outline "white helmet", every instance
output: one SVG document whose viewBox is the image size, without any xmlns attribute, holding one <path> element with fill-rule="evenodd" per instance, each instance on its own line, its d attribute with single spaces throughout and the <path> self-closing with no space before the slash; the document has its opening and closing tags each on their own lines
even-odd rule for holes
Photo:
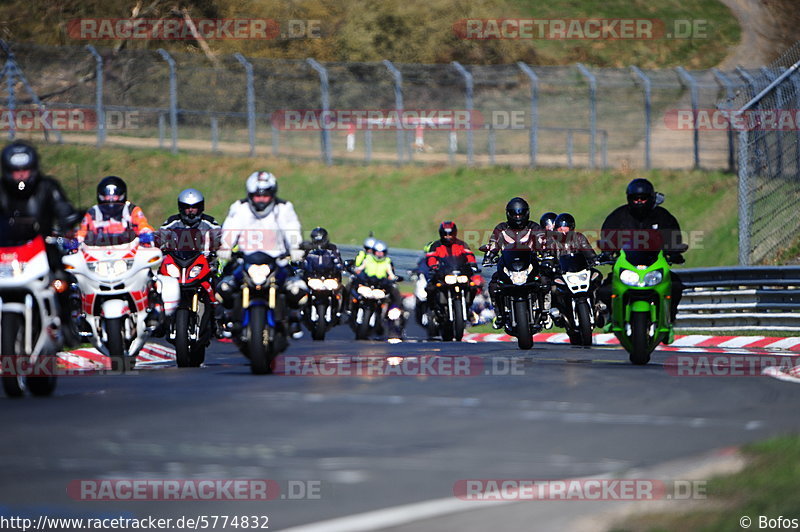
<svg viewBox="0 0 800 532">
<path fill-rule="evenodd" d="M 374 250 L 373 249 L 377 241 L 376 237 L 370 236 L 364 240 L 363 246 L 366 251 Z"/>
<path fill-rule="evenodd" d="M 191 226 L 195 225 L 201 220 L 204 209 L 204 197 L 202 193 L 196 189 L 192 188 L 188 188 L 180 192 L 177 200 L 180 219 L 185 224 Z M 196 213 L 189 214 L 186 210 L 190 208 L 197 209 Z"/>
<path fill-rule="evenodd" d="M 256 213 L 261 213 L 274 203 L 278 188 L 277 179 L 272 173 L 264 171 L 258 171 L 252 173 L 247 179 L 246 183 L 247 197 L 251 207 Z M 261 201 L 257 202 L 253 200 L 253 196 L 271 196 L 270 200 L 266 202 Z"/>
<path fill-rule="evenodd" d="M 386 243 L 380 240 L 377 240 L 372 248 L 375 253 L 382 252 L 384 255 L 384 259 L 388 254 L 388 247 Z"/>
</svg>

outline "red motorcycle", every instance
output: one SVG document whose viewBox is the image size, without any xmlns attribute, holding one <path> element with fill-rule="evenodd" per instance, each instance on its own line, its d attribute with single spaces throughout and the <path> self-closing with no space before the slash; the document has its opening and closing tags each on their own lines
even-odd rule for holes
<svg viewBox="0 0 800 532">
<path fill-rule="evenodd" d="M 175 346 L 177 367 L 198 367 L 204 362 L 206 349 L 212 338 L 214 326 L 215 291 L 212 282 L 215 270 L 202 252 L 191 250 L 165 250 L 164 258 L 158 273 L 176 278 L 180 286 L 180 297 L 177 309 L 167 323 L 166 339 Z"/>
</svg>

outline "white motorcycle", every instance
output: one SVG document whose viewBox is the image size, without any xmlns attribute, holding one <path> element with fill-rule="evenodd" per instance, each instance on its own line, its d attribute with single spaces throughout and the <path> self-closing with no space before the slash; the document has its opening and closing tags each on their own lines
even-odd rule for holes
<svg viewBox="0 0 800 532">
<path fill-rule="evenodd" d="M 179 285 L 176 279 L 155 274 L 163 259 L 160 248 L 141 246 L 138 236 L 112 235 L 106 238 L 108 245 L 88 245 L 82 242 L 76 253 L 63 257 L 64 268 L 76 277 L 81 296 L 83 329 L 80 335 L 90 338 L 92 344 L 102 353 L 110 358 L 112 371 L 127 371 L 135 366 L 136 357 L 155 327 L 148 327 L 146 322 L 149 313 L 162 303 L 166 314 L 175 308 L 179 295 Z M 154 283 L 161 283 L 160 291 L 163 302 L 153 301 Z M 98 238 L 92 243 L 99 243 Z"/>
<path fill-rule="evenodd" d="M 5 393 L 10 397 L 23 396 L 26 389 L 33 395 L 48 396 L 54 391 L 56 384 L 57 353 L 62 344 L 61 323 L 55 298 L 52 275 L 47 258 L 44 237 L 38 236 L 29 241 L 15 242 L 3 234 L 0 239 L 0 360 L 2 364 L 2 382 Z"/>
</svg>

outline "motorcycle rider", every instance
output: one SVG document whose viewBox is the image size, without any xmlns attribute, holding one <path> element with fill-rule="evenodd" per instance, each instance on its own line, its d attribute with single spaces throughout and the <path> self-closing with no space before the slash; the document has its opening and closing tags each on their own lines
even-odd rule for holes
<svg viewBox="0 0 800 532">
<path fill-rule="evenodd" d="M 361 266 L 355 269 L 356 277 L 362 279 L 366 277 L 375 278 L 381 280 L 382 286 L 390 296 L 390 310 L 394 308 L 400 309 L 402 301 L 400 293 L 395 283 L 398 278 L 395 274 L 391 260 L 388 256 L 388 247 L 385 242 L 378 240 L 373 247 L 373 253 L 366 256 Z"/>
<path fill-rule="evenodd" d="M 213 273 L 216 269 L 216 251 L 219 247 L 221 242 L 221 227 L 216 219 L 204 212 L 205 203 L 203 194 L 199 190 L 192 188 L 187 188 L 180 192 L 177 198 L 178 214 L 171 215 L 159 228 L 157 242 L 160 248 L 165 251 L 201 251 L 206 257 Z M 216 298 L 212 298 L 211 304 L 214 311 L 213 315 L 216 323 L 215 333 L 218 338 L 224 336 L 219 324 L 222 319 L 222 308 Z M 212 275 L 212 288 L 215 288 L 216 275 Z"/>
<path fill-rule="evenodd" d="M 427 260 L 427 264 L 430 270 L 428 277 L 429 282 L 435 271 L 439 269 L 440 260 L 450 257 L 463 257 L 466 261 L 472 273 L 471 278 L 474 288 L 470 295 L 470 299 L 467 303 L 471 304 L 473 298 L 481 291 L 483 279 L 478 272 L 477 262 L 474 254 L 465 242 L 457 238 L 458 231 L 455 223 L 451 221 L 443 221 L 439 227 L 440 240 L 433 243 L 426 255 Z"/>
<path fill-rule="evenodd" d="M 277 178 L 268 171 L 255 171 L 246 178 L 245 186 L 247 194 L 246 198 L 233 202 L 222 226 L 222 242 L 217 254 L 221 261 L 228 262 L 232 255 L 232 250 L 236 248 L 243 253 L 262 251 L 275 258 L 288 254 L 292 262 L 301 261 L 304 254 L 300 247 L 302 236 L 301 224 L 292 203 L 277 197 L 278 185 Z M 288 295 L 287 301 L 292 309 L 290 313 L 290 333 L 296 338 L 302 336 L 299 318 L 294 310 L 300 307 L 307 294 L 307 288 L 301 279 L 294 277 L 287 260 L 282 259 L 277 262 L 278 270 L 275 278 Z M 224 276 L 218 285 L 218 290 L 223 297 L 223 305 L 230 310 L 233 306 L 233 295 L 239 288 L 243 279 L 243 269 L 231 263 L 231 267 L 223 271 Z"/>
<path fill-rule="evenodd" d="M 545 212 L 540 218 L 539 224 L 543 230 L 548 231 L 555 231 L 555 221 L 558 215 L 554 212 Z"/>
<path fill-rule="evenodd" d="M 664 197 L 656 193 L 653 184 L 645 178 L 636 178 L 629 183 L 626 190 L 627 202 L 608 215 L 603 224 L 598 245 L 602 252 L 600 257 L 601 261 L 611 260 L 626 243 L 632 242 L 638 250 L 663 250 L 667 259 L 674 264 L 681 264 L 686 261 L 682 254 L 689 247 L 683 243 L 679 222 L 668 210 L 658 205 Z M 677 308 L 682 296 L 683 284 L 675 271 L 671 269 L 672 289 L 671 320 L 674 324 Z M 611 308 L 611 284 L 612 274 L 609 274 L 598 291 L 598 296 L 607 308 Z"/>
<path fill-rule="evenodd" d="M 324 250 L 328 252 L 332 259 L 334 267 L 341 272 L 344 266 L 338 247 L 330 241 L 328 231 L 324 228 L 319 226 L 311 230 L 310 237 L 310 241 L 303 241 L 300 246 L 305 254 L 304 259 L 307 258 L 309 253 L 314 250 Z M 345 299 L 342 295 L 343 291 L 341 283 L 336 293 L 339 294 L 340 308 L 336 309 L 337 314 L 341 320 L 342 311 Z"/>
<path fill-rule="evenodd" d="M 530 210 L 528 202 L 519 196 L 510 200 L 506 206 L 506 221 L 499 224 L 495 227 L 489 239 L 483 261 L 484 266 L 495 263 L 498 256 L 503 249 L 511 247 L 511 249 L 528 249 L 538 252 L 545 250 L 547 243 L 547 237 L 539 224 L 530 220 Z M 496 313 L 496 317 L 491 325 L 498 330 L 504 326 L 505 310 L 502 297 L 499 297 L 500 283 L 498 279 L 499 272 L 495 271 L 488 285 L 490 297 Z M 544 300 L 545 322 L 546 328 L 552 328 L 552 320 L 549 315 L 551 297 L 549 291 Z"/>
<path fill-rule="evenodd" d="M 363 245 L 363 250 L 359 251 L 354 260 L 354 267 L 359 268 L 367 256 L 373 254 L 374 246 L 377 240 L 370 232 L 370 235 L 364 240 Z"/>
<path fill-rule="evenodd" d="M 55 233 L 70 238 L 80 219 L 80 214 L 72 205 L 57 180 L 41 172 L 39 164 L 39 155 L 33 146 L 23 141 L 14 141 L 3 148 L 0 158 L 2 168 L 0 192 L 0 232 L 21 243 L 32 239 L 37 235 L 48 237 Z M 56 245 L 45 243 L 46 253 L 53 280 L 62 324 L 66 325 L 71 318 L 68 302 L 67 277 L 61 261 L 61 253 Z M 78 340 L 69 335 L 64 339 L 73 344 Z"/>
<path fill-rule="evenodd" d="M 567 253 L 572 253 L 581 252 L 585 256 L 586 260 L 589 265 L 594 265 L 597 257 L 596 253 L 584 234 L 575 231 L 576 223 L 575 218 L 569 213 L 564 212 L 558 215 L 554 223 L 555 227 L 555 232 L 554 239 L 556 244 L 557 256 Z"/>
<path fill-rule="evenodd" d="M 215 219 L 204 212 L 204 196 L 198 189 L 188 188 L 179 193 L 177 198 L 178 214 L 171 215 L 161 226 L 158 233 L 158 244 L 163 249 L 171 250 L 202 251 L 211 264 L 220 245 L 221 239 L 221 227 Z"/>
<path fill-rule="evenodd" d="M 84 242 L 88 245 L 95 246 L 113 245 L 122 242 L 128 243 L 133 237 L 138 237 L 140 245 L 148 247 L 153 245 L 155 236 L 154 229 L 149 223 L 141 208 L 127 200 L 127 185 L 122 178 L 113 175 L 104 177 L 98 184 L 96 190 L 98 203 L 88 209 L 82 220 L 76 236 L 79 242 Z M 162 315 L 171 316 L 177 308 L 180 292 L 179 283 L 171 277 L 154 274 L 153 292 L 151 292 L 151 307 L 146 320 L 147 326 L 154 329 L 154 334 L 158 335 L 162 320 Z"/>
</svg>

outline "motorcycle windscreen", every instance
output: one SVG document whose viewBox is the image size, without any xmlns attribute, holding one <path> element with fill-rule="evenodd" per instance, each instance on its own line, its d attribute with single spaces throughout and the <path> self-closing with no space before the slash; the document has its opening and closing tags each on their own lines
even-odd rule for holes
<svg viewBox="0 0 800 532">
<path fill-rule="evenodd" d="M 659 259 L 660 251 L 642 250 L 624 250 L 626 260 L 631 264 L 635 266 L 649 267 Z"/>
<path fill-rule="evenodd" d="M 561 271 L 565 273 L 570 272 L 578 272 L 590 269 L 590 267 L 583 253 L 572 253 L 570 254 L 565 254 L 560 256 L 559 263 Z"/>
<path fill-rule="evenodd" d="M 469 269 L 466 257 L 462 255 L 463 256 L 449 256 L 442 258 L 438 258 L 440 272 L 447 273 L 455 271 L 463 272 Z"/>
<path fill-rule="evenodd" d="M 128 244 L 138 237 L 134 230 L 130 229 L 115 233 L 108 233 L 104 231 L 88 232 L 84 241 L 86 245 L 96 247 L 101 247 Z"/>
<path fill-rule="evenodd" d="M 536 257 L 533 251 L 529 250 L 506 249 L 502 251 L 501 256 L 502 265 L 512 271 L 525 271 L 529 266 L 533 265 L 535 270 L 538 265 Z"/>
<path fill-rule="evenodd" d="M 171 250 L 167 253 L 174 258 L 176 263 L 177 264 L 182 267 L 187 267 L 192 264 L 197 257 L 201 254 L 199 251 L 191 250 Z"/>
</svg>

